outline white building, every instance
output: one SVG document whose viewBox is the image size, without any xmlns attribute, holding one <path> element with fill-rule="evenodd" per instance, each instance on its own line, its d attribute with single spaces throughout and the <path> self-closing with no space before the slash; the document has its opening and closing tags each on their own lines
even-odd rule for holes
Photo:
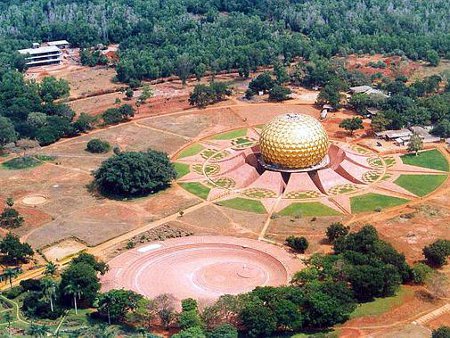
<svg viewBox="0 0 450 338">
<path fill-rule="evenodd" d="M 47 45 L 50 46 L 55 46 L 61 49 L 65 49 L 70 47 L 70 43 L 66 40 L 58 40 L 56 41 L 51 41 L 47 42 Z"/>
<path fill-rule="evenodd" d="M 62 60 L 62 53 L 60 49 L 56 46 L 43 46 L 41 47 L 25 49 L 18 50 L 19 53 L 25 56 L 26 65 L 30 67 L 35 66 L 39 66 L 55 64 L 60 64 Z"/>
</svg>

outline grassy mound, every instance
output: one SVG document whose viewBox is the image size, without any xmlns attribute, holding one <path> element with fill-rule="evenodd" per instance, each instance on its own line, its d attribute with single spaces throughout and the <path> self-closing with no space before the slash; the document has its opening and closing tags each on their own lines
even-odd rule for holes
<svg viewBox="0 0 450 338">
<path fill-rule="evenodd" d="M 418 196 L 424 196 L 430 193 L 439 187 L 445 180 L 447 176 L 445 175 L 401 175 L 398 179 L 393 182 L 414 194 Z"/>
<path fill-rule="evenodd" d="M 178 179 L 190 173 L 190 169 L 188 164 L 180 163 L 173 163 L 177 175 L 177 179 Z"/>
<path fill-rule="evenodd" d="M 364 195 L 352 197 L 351 200 L 351 207 L 352 213 L 357 213 L 369 211 L 375 211 L 381 209 L 397 206 L 408 202 L 408 200 L 400 198 L 372 193 L 369 193 Z"/>
<path fill-rule="evenodd" d="M 217 135 L 213 137 L 213 139 L 218 140 L 229 140 L 237 138 L 246 136 L 247 134 L 247 129 L 245 128 L 241 129 L 239 129 Z"/>
<path fill-rule="evenodd" d="M 261 214 L 266 213 L 266 211 L 263 205 L 260 201 L 248 199 L 237 197 L 238 198 L 228 199 L 230 200 L 221 201 L 215 204 L 222 206 L 239 210 L 252 212 Z"/>
<path fill-rule="evenodd" d="M 206 200 L 208 196 L 211 189 L 204 185 L 200 183 L 196 182 L 190 182 L 186 183 L 180 183 L 181 186 L 188 191 L 193 194 L 201 198 Z"/>
<path fill-rule="evenodd" d="M 401 156 L 401 158 L 404 164 L 416 166 L 426 168 L 444 171 L 449 171 L 449 165 L 446 159 L 442 153 L 439 150 L 435 149 L 427 151 L 420 152 L 417 156 L 414 154 L 408 154 Z"/>
<path fill-rule="evenodd" d="M 339 212 L 321 203 L 317 202 L 312 202 L 308 203 L 293 203 L 280 211 L 278 214 L 282 216 L 304 217 L 315 216 L 336 216 L 341 214 Z"/>
<path fill-rule="evenodd" d="M 2 166 L 7 169 L 12 170 L 18 170 L 32 168 L 36 167 L 44 163 L 40 160 L 32 156 L 24 156 L 26 157 L 21 157 L 15 158 L 3 163 Z"/>
<path fill-rule="evenodd" d="M 197 144 L 194 144 L 180 152 L 178 158 L 182 158 L 186 157 L 193 156 L 201 152 L 204 148 L 201 144 L 195 143 Z"/>
</svg>

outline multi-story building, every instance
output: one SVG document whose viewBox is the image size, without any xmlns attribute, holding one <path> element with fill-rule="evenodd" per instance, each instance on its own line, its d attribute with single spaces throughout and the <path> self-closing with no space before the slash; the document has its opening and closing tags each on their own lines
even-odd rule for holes
<svg viewBox="0 0 450 338">
<path fill-rule="evenodd" d="M 28 67 L 56 64 L 60 64 L 62 60 L 62 53 L 60 49 L 56 46 L 40 46 L 42 47 L 37 47 L 26 49 L 17 50 L 19 53 L 25 56 L 26 64 Z"/>
</svg>

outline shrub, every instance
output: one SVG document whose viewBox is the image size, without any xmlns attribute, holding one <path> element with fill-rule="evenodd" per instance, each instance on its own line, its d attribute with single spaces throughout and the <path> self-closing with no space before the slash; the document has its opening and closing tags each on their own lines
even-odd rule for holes
<svg viewBox="0 0 450 338">
<path fill-rule="evenodd" d="M 5 296 L 9 299 L 14 299 L 18 297 L 20 295 L 25 291 L 23 287 L 21 286 L 15 286 L 9 289 L 9 290 L 5 292 Z"/>
<path fill-rule="evenodd" d="M 109 151 L 111 147 L 109 143 L 107 141 L 103 141 L 99 139 L 91 139 L 87 144 L 86 150 L 92 153 L 105 153 Z"/>
<path fill-rule="evenodd" d="M 445 240 L 440 239 L 427 246 L 423 248 L 423 253 L 428 263 L 433 266 L 440 267 L 447 263 L 447 256 L 450 255 L 450 240 Z"/>
<path fill-rule="evenodd" d="M 304 253 L 307 248 L 308 248 L 309 244 L 306 238 L 305 237 L 301 237 L 289 236 L 286 240 L 286 244 L 291 248 L 296 251 L 302 253 Z"/>
<path fill-rule="evenodd" d="M 433 271 L 430 267 L 425 264 L 421 263 L 418 263 L 413 266 L 412 271 L 412 279 L 414 283 L 419 284 L 423 284 L 425 281 L 428 275 Z"/>
<path fill-rule="evenodd" d="M 99 169 L 94 172 L 95 182 L 100 191 L 106 194 L 124 197 L 144 196 L 166 188 L 176 176 L 175 170 L 167 155 L 162 152 L 150 150 L 146 152 L 125 152 L 114 156 L 103 162 Z"/>
<path fill-rule="evenodd" d="M 36 279 L 25 279 L 27 280 L 22 280 L 20 283 L 20 285 L 23 289 L 25 291 L 41 291 L 42 289 L 41 283 L 40 280 Z"/>
</svg>

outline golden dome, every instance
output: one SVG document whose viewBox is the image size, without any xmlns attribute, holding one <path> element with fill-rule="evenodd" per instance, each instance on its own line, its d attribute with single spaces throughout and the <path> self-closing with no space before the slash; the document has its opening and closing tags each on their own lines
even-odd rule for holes
<svg viewBox="0 0 450 338">
<path fill-rule="evenodd" d="M 329 141 L 326 131 L 318 120 L 308 115 L 290 113 L 278 116 L 264 126 L 261 133 L 259 142 L 262 158 L 265 163 L 279 169 L 302 169 L 315 166 L 325 159 L 328 149 Z"/>
</svg>

